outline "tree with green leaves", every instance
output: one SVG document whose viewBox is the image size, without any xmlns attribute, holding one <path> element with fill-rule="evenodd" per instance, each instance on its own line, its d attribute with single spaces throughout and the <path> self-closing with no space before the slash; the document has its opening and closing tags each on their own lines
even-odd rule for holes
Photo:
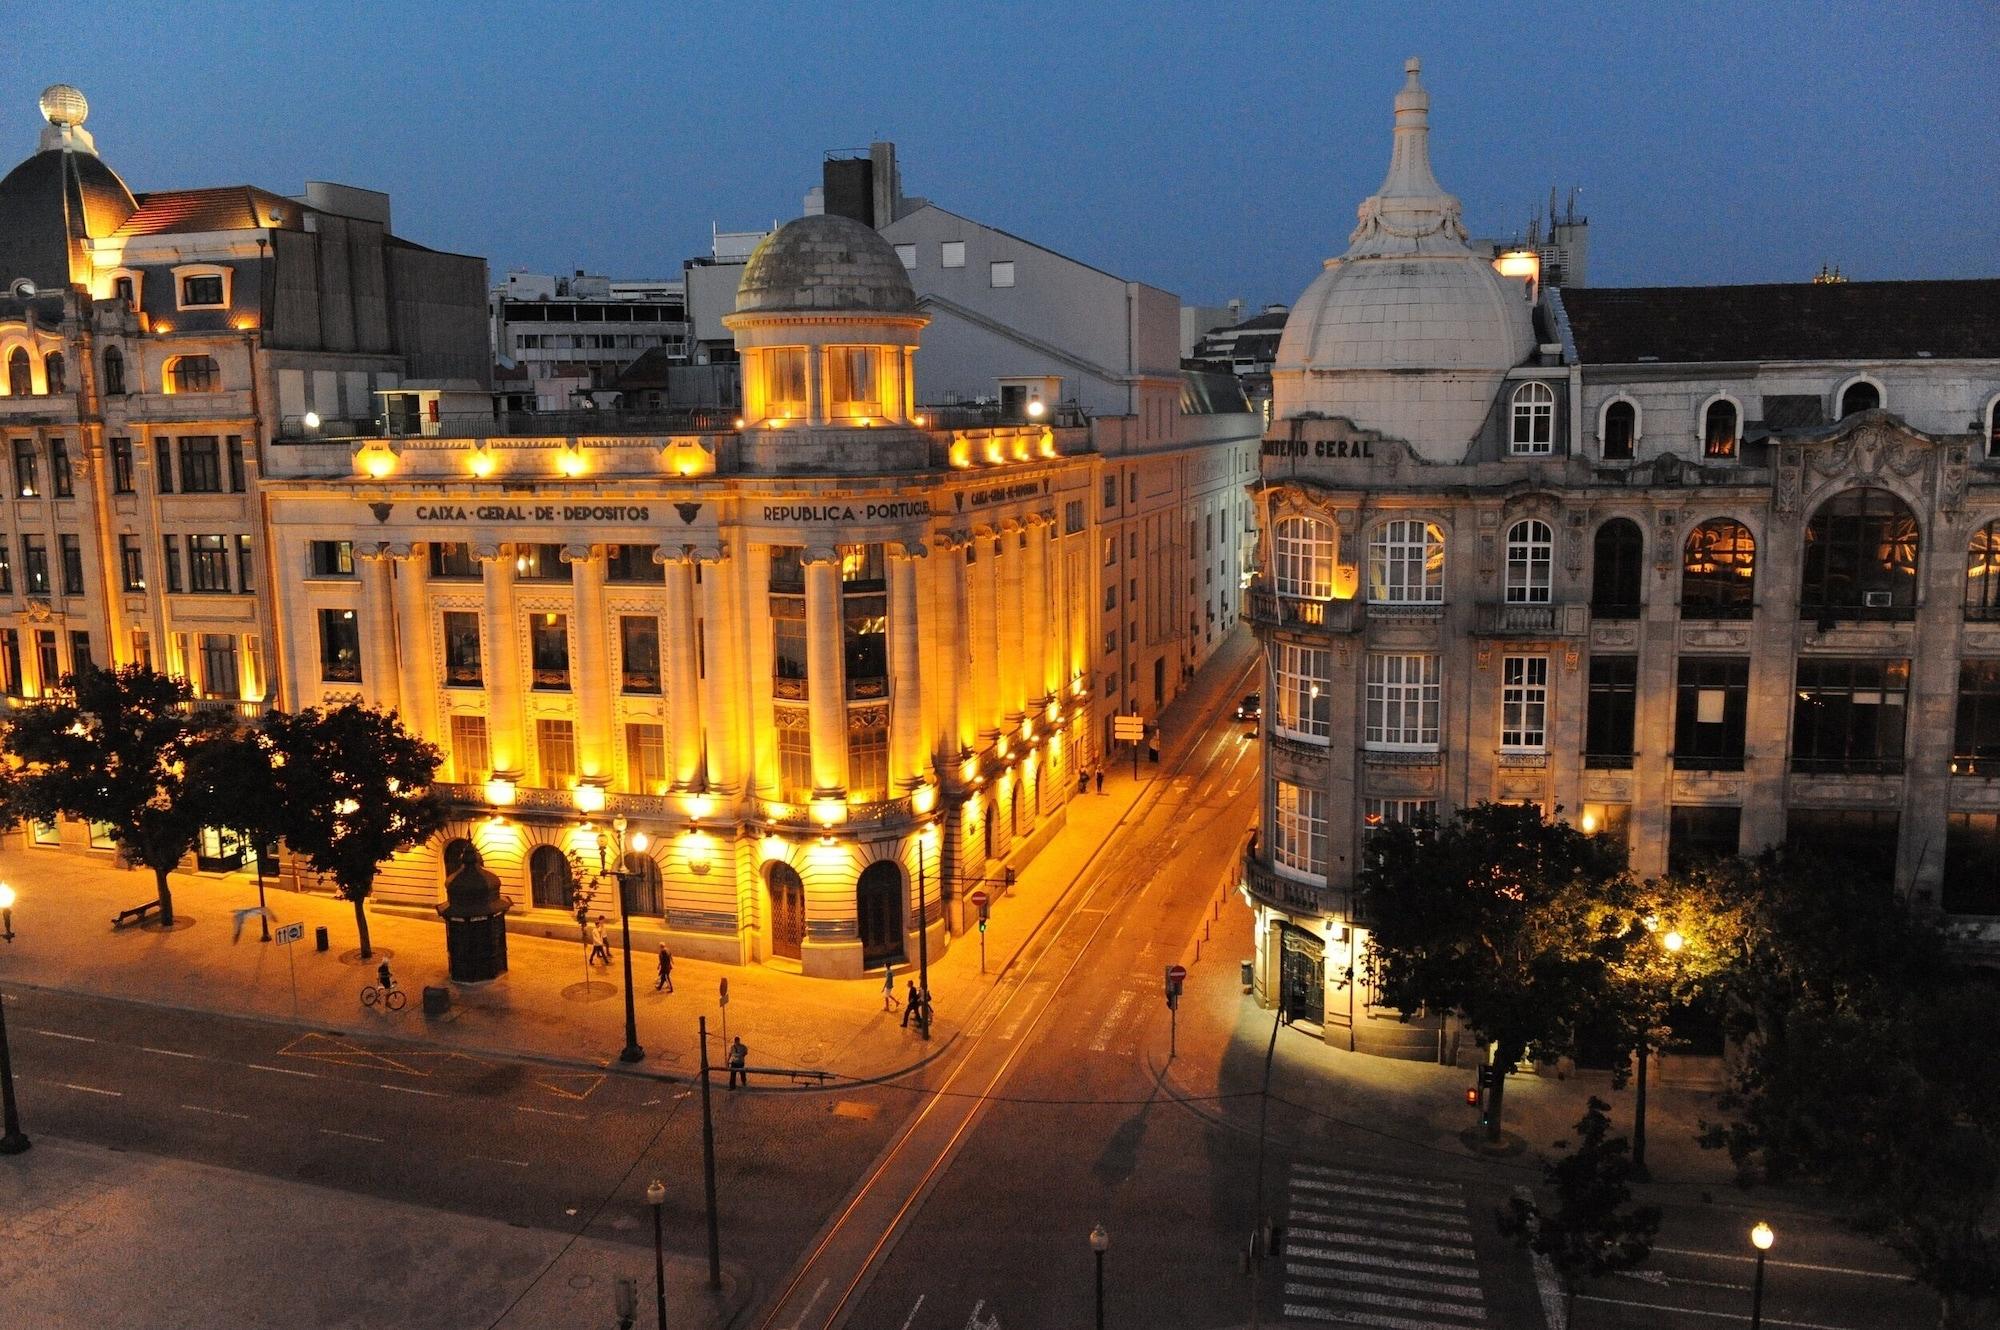
<svg viewBox="0 0 2000 1330">
<path fill-rule="evenodd" d="M 235 832 L 249 848 L 254 858 L 260 910 L 265 907 L 263 850 L 282 836 L 285 817 L 273 764 L 276 746 L 261 727 L 239 722 L 218 733 L 212 741 L 202 745 L 188 763 L 187 782 L 197 792 L 213 826 Z M 262 921 L 263 937 L 269 941 L 270 930 L 268 914 Z"/>
<path fill-rule="evenodd" d="M 351 703 L 325 710 L 310 708 L 295 714 L 273 714 L 266 725 L 278 802 L 283 810 L 282 835 L 290 850 L 305 857 L 314 870 L 332 877 L 340 894 L 354 905 L 362 957 L 373 956 L 365 907 L 381 864 L 442 828 L 446 815 L 442 801 L 430 787 L 442 756 L 436 747 L 406 731 L 396 716 Z"/>
<path fill-rule="evenodd" d="M 1657 1206 L 1630 1206 L 1633 1165 L 1624 1138 L 1609 1138 L 1609 1105 L 1593 1095 L 1576 1127 L 1575 1148 L 1560 1140 L 1554 1146 L 1566 1153 L 1544 1167 L 1544 1180 L 1553 1193 L 1553 1206 L 1546 1209 L 1538 1199 L 1515 1197 L 1496 1214 L 1501 1232 L 1532 1252 L 1547 1258 L 1562 1280 L 1566 1302 L 1566 1323 L 1574 1324 L 1574 1303 L 1580 1286 L 1605 1274 L 1638 1267 L 1647 1259 L 1662 1216 Z"/>
<path fill-rule="evenodd" d="M 1488 1140 L 1500 1140 L 1505 1077 L 1532 1046 L 1548 1057 L 1570 1053 L 1577 1027 L 1607 999 L 1609 959 L 1622 948 L 1632 889 L 1620 846 L 1561 822 L 1549 823 L 1535 807 L 1482 802 L 1431 826 L 1386 826 L 1370 836 L 1370 865 L 1359 875 L 1358 888 L 1371 931 L 1367 965 L 1386 1002 L 1408 1014 L 1423 1009 L 1455 1013 L 1494 1046 L 1493 1079 L 1484 1108 Z"/>
<path fill-rule="evenodd" d="M 225 713 L 188 708 L 191 692 L 187 682 L 136 664 L 113 670 L 91 668 L 63 678 L 60 688 L 15 712 L 4 736 L 5 751 L 23 765 L 10 797 L 14 816 L 48 822 L 60 815 L 105 826 L 127 861 L 153 870 L 162 927 L 172 927 L 174 915 L 169 873 L 198 845 L 203 827 L 212 823 L 214 809 L 188 781 L 186 771 L 201 749 L 233 722 Z"/>
</svg>

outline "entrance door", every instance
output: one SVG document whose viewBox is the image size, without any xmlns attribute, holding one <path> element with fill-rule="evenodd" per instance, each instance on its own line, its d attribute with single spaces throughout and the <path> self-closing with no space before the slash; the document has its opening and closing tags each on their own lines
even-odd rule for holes
<svg viewBox="0 0 2000 1330">
<path fill-rule="evenodd" d="M 856 891 L 856 912 L 858 932 L 862 944 L 864 968 L 878 966 L 904 957 L 903 920 L 904 881 L 901 871 L 893 862 L 880 861 L 867 868 L 858 879 Z"/>
<path fill-rule="evenodd" d="M 802 958 L 802 944 L 805 931 L 805 914 L 803 883 L 797 872 L 789 864 L 773 863 L 768 867 L 767 876 L 770 905 L 772 951 L 774 955 L 794 959 Z"/>
<path fill-rule="evenodd" d="M 561 850 L 551 845 L 540 845 L 532 851 L 529 861 L 532 903 L 536 908 L 569 910 L 574 907 L 575 883 L 570 863 Z"/>
<path fill-rule="evenodd" d="M 1324 943 L 1309 932 L 1287 925 L 1282 928 L 1282 984 L 1280 1000 L 1289 1005 L 1291 1018 L 1323 1025 L 1325 1020 Z"/>
</svg>

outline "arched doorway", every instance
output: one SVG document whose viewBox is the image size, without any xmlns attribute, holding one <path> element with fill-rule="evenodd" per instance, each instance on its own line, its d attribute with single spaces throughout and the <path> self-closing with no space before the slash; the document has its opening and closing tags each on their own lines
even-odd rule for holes
<svg viewBox="0 0 2000 1330">
<path fill-rule="evenodd" d="M 662 874 L 658 863 L 648 855 L 629 851 L 625 857 L 623 867 L 625 876 L 622 880 L 623 906 L 627 915 L 660 917 L 663 913 L 662 886 Z"/>
<path fill-rule="evenodd" d="M 862 946 L 864 967 L 873 967 L 904 957 L 903 917 L 904 877 L 898 866 L 888 861 L 878 861 L 864 870 L 856 883 L 856 913 L 858 930 Z"/>
<path fill-rule="evenodd" d="M 772 955 L 796 959 L 802 958 L 802 944 L 805 932 L 805 910 L 803 882 L 796 870 L 784 862 L 772 862 L 767 866 L 766 877 L 770 908 Z"/>
<path fill-rule="evenodd" d="M 540 845 L 533 850 L 528 861 L 533 907 L 569 911 L 574 907 L 575 882 L 569 859 L 560 849 L 552 845 Z"/>
</svg>

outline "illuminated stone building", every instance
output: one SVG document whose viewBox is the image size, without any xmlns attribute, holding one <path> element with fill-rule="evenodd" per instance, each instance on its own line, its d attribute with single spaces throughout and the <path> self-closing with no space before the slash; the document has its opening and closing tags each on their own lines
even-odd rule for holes
<svg viewBox="0 0 2000 1330">
<path fill-rule="evenodd" d="M 488 370 L 480 260 L 430 252 L 389 233 L 387 196 L 314 181 L 299 200 L 248 186 L 135 194 L 97 153 L 81 92 L 58 84 L 42 94 L 39 149 L 0 179 L 0 460 L 8 497 L 0 521 L 0 686 L 10 698 L 36 697 L 77 665 L 145 662 L 186 676 L 201 699 L 254 713 L 274 695 L 278 654 L 257 487 L 270 439 L 309 431 L 318 417 L 373 416 L 375 390 L 414 378 L 483 380 Z M 28 832 L 38 843 L 108 844 L 83 828 L 64 826 Z M 231 863 L 238 852 L 211 837 L 204 860 Z"/>
<path fill-rule="evenodd" d="M 1921 912 L 1944 912 L 1968 943 L 1992 944 L 2000 886 L 2000 280 L 1539 291 L 1533 254 L 1492 258 L 1468 248 L 1457 202 L 1431 176 L 1427 98 L 1413 61 L 1396 103 L 1393 160 L 1381 190 L 1362 204 L 1349 248 L 1305 290 L 1287 324 L 1274 366 L 1274 420 L 1262 442 L 1261 575 L 1245 609 L 1266 648 L 1266 788 L 1261 832 L 1245 859 L 1245 890 L 1257 913 L 1260 994 L 1288 998 L 1332 1040 L 1377 1053 L 1436 1058 L 1451 1032 L 1380 1009 L 1365 983 L 1366 924 L 1351 896 L 1370 828 L 1488 800 L 1525 801 L 1624 844 L 1639 875 L 1794 839 L 1823 848 Z"/>
<path fill-rule="evenodd" d="M 265 487 L 286 623 L 287 706 L 355 699 L 394 709 L 444 748 L 453 827 L 384 871 L 375 902 L 429 913 L 459 846 L 475 844 L 518 908 L 512 926 L 572 936 L 574 891 L 615 919 L 617 890 L 598 875 L 598 837 L 623 824 L 635 935 L 685 954 L 842 977 L 917 954 L 916 928 L 927 919 L 933 955 L 962 927 L 967 884 L 990 878 L 992 893 L 1059 823 L 1082 768 L 1096 760 L 1099 455 L 1082 419 L 936 428 L 917 405 L 918 347 L 927 322 L 894 249 L 866 225 L 819 215 L 781 227 L 749 259 L 728 324 L 744 367 L 744 415 L 728 430 L 620 432 L 617 413 L 603 412 L 595 435 L 531 436 L 451 428 L 451 409 L 405 434 L 278 447 Z"/>
</svg>

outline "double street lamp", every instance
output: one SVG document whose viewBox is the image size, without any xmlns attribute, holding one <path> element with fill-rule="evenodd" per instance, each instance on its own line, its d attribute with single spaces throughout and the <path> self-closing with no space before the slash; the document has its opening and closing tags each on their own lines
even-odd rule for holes
<svg viewBox="0 0 2000 1330">
<path fill-rule="evenodd" d="M 625 1001 L 626 1041 L 618 1059 L 628 1064 L 644 1060 L 645 1053 L 638 1041 L 630 938 L 628 881 L 632 876 L 627 863 L 626 818 L 619 816 L 613 821 L 618 867 L 614 870 L 607 868 L 607 851 L 612 845 L 612 839 L 600 831 L 596 844 L 600 877 L 607 875 L 615 877 L 618 888 L 622 939 Z M 649 843 L 645 832 L 633 832 L 629 849 L 634 853 L 643 853 Z"/>
<path fill-rule="evenodd" d="M 21 1130 L 15 1092 L 11 1058 L 5 1027 L 4 998 L 0 998 L 0 1155 L 17 1155 L 30 1148 L 31 1142 Z M 14 889 L 0 881 L 0 920 L 4 920 L 4 932 L 0 932 L 0 939 L 10 943 L 14 940 L 11 918 L 11 909 L 15 899 Z"/>
</svg>

